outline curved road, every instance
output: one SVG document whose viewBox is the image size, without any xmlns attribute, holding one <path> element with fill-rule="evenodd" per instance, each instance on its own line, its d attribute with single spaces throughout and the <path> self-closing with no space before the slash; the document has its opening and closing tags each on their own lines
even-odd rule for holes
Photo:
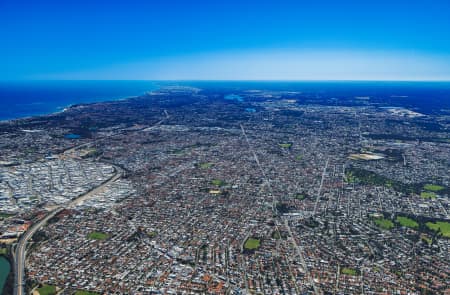
<svg viewBox="0 0 450 295">
<path fill-rule="evenodd" d="M 45 225 L 48 220 L 65 208 L 73 207 L 101 190 L 107 185 L 115 181 L 121 177 L 123 172 L 121 168 L 113 165 L 116 170 L 116 174 L 99 186 L 91 190 L 68 203 L 64 206 L 57 207 L 53 210 L 43 219 L 31 227 L 20 239 L 16 247 L 14 263 L 15 280 L 14 285 L 14 295 L 20 295 L 25 294 L 25 270 L 26 246 L 29 239 L 41 228 Z M 160 125 L 170 117 L 167 111 L 164 109 L 165 118 L 159 121 L 151 127 L 146 127 L 141 129 L 133 130 L 134 131 L 141 131 L 147 129 L 152 129 Z M 88 142 L 86 143 L 78 144 L 62 152 L 62 154 L 68 154 L 77 149 L 92 144 L 92 142 Z M 97 141 L 109 138 L 123 133 L 123 130 L 121 132 L 100 138 Z"/>
<path fill-rule="evenodd" d="M 88 198 L 92 195 L 102 190 L 106 186 L 111 183 L 119 179 L 122 175 L 122 169 L 116 166 L 114 166 L 116 173 L 110 178 L 99 186 L 91 190 L 62 206 L 56 208 L 47 214 L 47 216 L 31 227 L 20 239 L 16 247 L 15 253 L 14 266 L 15 277 L 14 286 L 14 295 L 21 295 L 25 294 L 25 270 L 26 248 L 28 240 L 41 228 L 47 223 L 47 221 L 53 217 L 65 208 L 69 208 L 78 204 Z"/>
</svg>

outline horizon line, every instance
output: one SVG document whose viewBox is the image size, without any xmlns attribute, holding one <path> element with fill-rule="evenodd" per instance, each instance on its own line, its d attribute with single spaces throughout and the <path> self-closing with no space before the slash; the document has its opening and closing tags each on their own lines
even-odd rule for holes
<svg viewBox="0 0 450 295">
<path fill-rule="evenodd" d="M 395 79 L 390 80 L 376 79 L 0 79 L 0 82 L 52 82 L 75 81 L 135 81 L 162 82 L 450 82 L 450 79 Z"/>
</svg>

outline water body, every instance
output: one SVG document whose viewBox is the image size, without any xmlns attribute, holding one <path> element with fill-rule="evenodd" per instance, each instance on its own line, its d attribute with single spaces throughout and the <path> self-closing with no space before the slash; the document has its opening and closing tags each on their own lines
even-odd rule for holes
<svg viewBox="0 0 450 295">
<path fill-rule="evenodd" d="M 418 110 L 424 113 L 432 113 L 444 110 L 448 113 L 450 109 L 450 82 L 411 82 L 381 81 L 186 81 L 177 83 L 180 85 L 187 85 L 205 89 L 222 90 L 226 93 L 233 93 L 233 91 L 253 90 L 293 92 L 297 93 L 294 97 L 308 97 L 312 100 L 316 96 L 319 100 L 325 98 L 336 98 L 334 105 L 346 105 L 346 101 L 353 100 L 358 96 L 362 102 L 366 97 L 372 103 L 376 103 L 380 102 L 392 106 Z M 226 95 L 225 99 L 239 101 L 238 97 L 234 95 Z"/>
<path fill-rule="evenodd" d="M 0 81 L 0 120 L 4 120 L 20 118 L 57 112 L 62 110 L 66 107 L 73 104 L 95 102 L 113 100 L 142 95 L 147 92 L 159 88 L 159 84 L 151 81 Z"/>
<path fill-rule="evenodd" d="M 77 134 L 75 134 L 69 133 L 71 134 L 66 134 L 64 137 L 67 139 L 77 139 L 81 138 L 81 136 Z"/>
<path fill-rule="evenodd" d="M 113 100 L 141 95 L 148 91 L 154 90 L 166 86 L 192 86 L 204 89 L 221 90 L 225 93 L 224 98 L 231 101 L 243 102 L 245 98 L 235 93 L 246 90 L 283 91 L 296 91 L 296 97 L 336 98 L 335 103 L 339 105 L 345 105 L 345 101 L 357 97 L 362 101 L 368 100 L 372 103 L 382 102 L 391 106 L 417 109 L 421 112 L 430 113 L 442 110 L 450 111 L 450 82 L 386 82 L 348 81 L 301 81 L 297 82 L 243 81 L 173 81 L 164 82 L 142 81 L 7 81 L 0 81 L 0 120 L 12 119 L 57 112 L 72 104 Z"/>
<path fill-rule="evenodd" d="M 230 95 L 226 95 L 224 98 L 227 100 L 234 100 L 239 102 L 243 102 L 244 101 L 242 96 L 234 94 L 228 94 Z"/>
<path fill-rule="evenodd" d="M 6 282 L 8 276 L 11 270 L 11 266 L 9 262 L 5 257 L 1 256 L 0 257 L 0 294 L 3 294 L 3 289 Z"/>
</svg>

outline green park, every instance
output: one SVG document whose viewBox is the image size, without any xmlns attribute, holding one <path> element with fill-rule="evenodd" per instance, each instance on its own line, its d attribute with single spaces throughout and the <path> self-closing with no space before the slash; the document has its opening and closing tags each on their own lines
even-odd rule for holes
<svg viewBox="0 0 450 295">
<path fill-rule="evenodd" d="M 108 234 L 101 232 L 95 231 L 87 235 L 88 239 L 95 240 L 106 240 L 109 236 Z"/>
<path fill-rule="evenodd" d="M 260 246 L 260 240 L 255 238 L 248 238 L 245 243 L 244 246 L 245 249 L 248 250 L 254 250 L 259 248 Z"/>
</svg>

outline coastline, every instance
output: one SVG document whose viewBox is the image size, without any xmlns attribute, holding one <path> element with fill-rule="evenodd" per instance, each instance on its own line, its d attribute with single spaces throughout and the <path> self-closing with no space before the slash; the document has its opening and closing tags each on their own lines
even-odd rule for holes
<svg viewBox="0 0 450 295">
<path fill-rule="evenodd" d="M 148 92 L 160 89 L 161 86 L 154 81 L 106 81 L 37 81 L 17 82 L 7 83 L 0 81 L 0 103 L 3 107 L 0 113 L 0 124 L 6 124 L 23 120 L 29 120 L 34 118 L 57 115 L 69 110 L 74 106 L 98 103 L 104 103 L 125 100 L 139 97 Z"/>
<path fill-rule="evenodd" d="M 68 105 L 60 110 L 55 111 L 53 112 L 36 114 L 23 117 L 19 117 L 10 119 L 0 119 L 0 124 L 6 124 L 17 121 L 30 120 L 41 117 L 48 117 L 64 113 L 64 112 L 69 111 L 73 108 L 75 107 L 82 106 L 87 106 L 95 104 L 104 103 L 106 103 L 118 101 L 123 101 L 140 97 L 141 96 L 128 96 L 130 97 L 126 97 L 117 99 L 110 99 L 98 101 L 87 102 L 73 103 Z"/>
</svg>

